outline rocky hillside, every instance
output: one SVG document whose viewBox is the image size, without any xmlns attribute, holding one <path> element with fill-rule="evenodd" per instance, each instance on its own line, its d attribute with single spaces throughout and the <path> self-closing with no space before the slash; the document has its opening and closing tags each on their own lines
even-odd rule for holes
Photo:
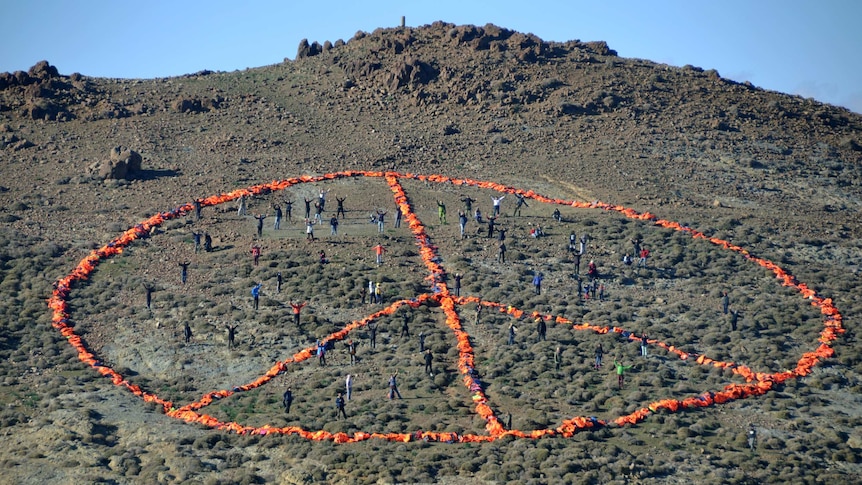
<svg viewBox="0 0 862 485">
<path fill-rule="evenodd" d="M 16 483 L 87 481 L 96 483 L 377 482 L 665 482 L 712 476 L 725 483 L 862 477 L 859 384 L 862 361 L 852 325 L 862 310 L 860 268 L 862 257 L 862 117 L 845 109 L 724 79 L 716 70 L 622 58 L 605 42 L 552 42 L 495 26 L 460 26 L 439 22 L 427 26 L 359 32 L 350 40 L 300 42 L 295 61 L 234 72 L 203 72 L 163 79 L 106 79 L 63 73 L 45 61 L 24 72 L 0 74 L 0 292 L 0 358 L 2 425 L 10 445 L 0 456 Z M 850 331 L 834 344 L 837 356 L 811 375 L 760 398 L 577 436 L 476 445 L 371 442 L 342 446 L 287 437 L 238 436 L 173 421 L 83 366 L 51 324 L 45 303 L 54 283 L 88 253 L 144 218 L 199 198 L 273 180 L 343 170 L 386 170 L 490 180 L 560 198 L 626 205 L 725 238 L 777 263 L 836 302 Z M 496 278 L 524 279 L 534 259 L 541 259 L 553 289 L 549 298 L 517 296 L 521 304 L 548 306 L 569 317 L 637 322 L 636 314 L 656 315 L 652 332 L 670 341 L 676 332 L 670 317 L 699 322 L 692 346 L 711 346 L 777 372 L 818 337 L 794 332 L 813 321 L 807 310 L 773 311 L 765 307 L 799 304 L 730 261 L 629 225 L 566 211 L 567 222 L 554 226 L 549 209 L 532 203 L 526 220 L 503 217 L 517 260 L 506 269 L 494 269 L 494 246 L 477 239 L 442 245 L 444 263 L 477 275 L 471 292 L 506 299 L 519 289 L 487 283 Z M 103 268 L 72 304 L 93 345 L 115 357 L 116 365 L 178 399 L 195 399 L 222 375 L 246 378 L 259 366 L 287 356 L 265 350 L 277 341 L 290 354 L 320 334 L 267 329 L 222 359 L 203 347 L 188 355 L 172 331 L 190 318 L 205 345 L 224 343 L 210 326 L 239 319 L 270 325 L 287 317 L 278 298 L 265 305 L 265 317 L 249 312 L 207 283 L 157 292 L 162 299 L 153 314 L 141 310 L 140 283 L 168 278 L 182 254 L 244 302 L 247 282 L 272 276 L 244 264 L 254 225 L 221 205 L 202 222 L 177 221 L 165 227 L 162 239 Z M 363 222 L 376 207 L 394 207 L 386 188 L 344 181 L 251 200 L 250 212 L 272 213 L 271 203 L 300 202 L 325 186 L 352 202 L 344 240 L 320 243 L 343 268 L 326 276 L 332 285 L 313 284 L 315 273 L 294 268 L 287 285 L 302 298 L 346 298 L 346 304 L 320 303 L 314 319 L 326 330 L 362 315 L 354 282 L 376 269 L 359 261 L 380 238 Z M 662 375 L 659 368 L 643 368 L 636 394 L 614 395 L 613 385 L 594 377 L 573 378 L 554 396 L 532 388 L 520 399 L 498 380 L 488 391 L 534 427 L 552 426 L 560 420 L 537 401 L 571 400 L 597 413 L 616 414 L 664 389 L 697 392 L 685 379 L 721 385 L 723 375 Z M 564 249 L 569 231 L 602 234 L 597 253 L 612 268 L 637 231 L 650 239 L 662 270 L 677 264 L 680 278 L 654 284 L 666 271 L 611 277 L 619 308 L 590 308 L 572 301 Z M 447 425 L 481 430 L 458 402 L 466 394 L 452 366 L 441 382 L 427 385 L 416 376 L 414 394 L 431 403 Z M 282 234 L 268 229 L 262 239 L 276 270 L 313 265 L 318 248 L 309 249 L 296 221 Z M 712 323 L 718 293 L 731 285 L 756 331 L 722 343 Z M 380 274 L 402 298 L 420 286 L 409 233 L 386 234 L 400 262 Z M 415 182 L 410 197 L 427 224 L 436 217 L 436 197 L 450 204 L 450 225 L 435 228 L 455 240 L 459 188 L 438 189 Z M 501 368 L 526 368 L 515 380 L 557 385 L 553 368 L 530 368 L 528 355 L 549 350 L 526 342 L 519 352 L 500 352 L 491 358 Z M 267 421 L 278 388 L 256 396 L 245 408 L 220 408 L 224 416 Z M 405 429 L 433 427 L 433 413 L 411 404 L 385 413 Z M 225 252 L 203 257 L 188 251 L 191 231 L 211 230 Z M 395 346 L 392 355 L 369 358 L 364 373 L 387 372 L 392 358 L 410 361 L 413 349 Z M 765 448 L 753 456 L 739 438 L 752 421 L 763 428 Z M 589 339 L 566 355 L 581 356 L 570 372 L 583 372 L 594 342 Z M 552 228 L 546 247 L 525 236 L 535 221 Z M 313 382 L 340 382 L 344 368 L 301 375 Z M 374 425 L 378 403 L 368 396 L 359 430 Z M 412 321 L 440 330 L 441 315 L 429 310 Z M 496 336 L 483 330 L 474 337 L 490 350 Z M 489 193 L 476 191 L 483 212 L 490 210 Z M 195 358 L 223 368 L 193 369 Z M 147 352 L 121 350 L 128 340 Z M 451 348 L 440 331 L 440 354 Z M 117 314 L 130 326 L 112 327 Z M 684 302 L 668 307 L 678 291 Z M 301 424 L 325 426 L 318 417 Z"/>
</svg>

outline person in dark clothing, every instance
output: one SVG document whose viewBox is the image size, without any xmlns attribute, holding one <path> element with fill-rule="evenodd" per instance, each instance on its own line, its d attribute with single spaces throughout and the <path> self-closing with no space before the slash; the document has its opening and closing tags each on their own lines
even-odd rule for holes
<svg viewBox="0 0 862 485">
<path fill-rule="evenodd" d="M 290 412 L 291 405 L 293 401 L 293 395 L 291 387 L 288 387 L 285 391 L 283 395 L 283 403 L 285 410 L 285 414 Z"/>
<path fill-rule="evenodd" d="M 185 284 L 187 280 L 188 271 L 188 267 L 191 263 L 187 261 L 182 263 L 178 263 L 178 264 L 181 268 L 181 281 L 184 285 Z"/>
<path fill-rule="evenodd" d="M 263 223 L 264 220 L 267 216 L 264 214 L 258 214 L 253 217 L 257 220 L 257 235 L 259 238 L 262 237 Z"/>
<path fill-rule="evenodd" d="M 351 339 L 347 342 L 347 347 L 350 358 L 350 364 L 353 365 L 356 363 L 356 346 L 355 342 Z"/>
<path fill-rule="evenodd" d="M 575 274 L 579 276 L 579 272 L 581 261 L 581 257 L 580 253 L 576 252 L 573 252 L 573 260 L 575 268 Z"/>
<path fill-rule="evenodd" d="M 500 241 L 504 241 L 506 237 L 506 231 L 508 231 L 504 228 L 499 228 L 497 229 L 498 235 L 498 240 Z"/>
<path fill-rule="evenodd" d="M 463 275 L 460 273 L 455 273 L 454 278 L 454 290 L 455 296 L 460 296 L 461 282 Z"/>
<path fill-rule="evenodd" d="M 201 217 L 201 201 L 200 199 L 196 199 L 193 201 L 193 205 L 195 213 L 195 221 L 199 221 Z"/>
<path fill-rule="evenodd" d="M 488 218 L 488 222 L 486 238 L 491 238 L 493 237 L 495 221 L 496 220 L 496 216 L 491 216 Z"/>
<path fill-rule="evenodd" d="M 292 222 L 292 205 L 293 201 L 289 200 L 285 201 L 285 211 L 287 215 L 288 219 L 288 220 Z"/>
<path fill-rule="evenodd" d="M 729 302 L 729 296 L 727 291 L 724 291 L 721 299 L 722 309 L 723 314 L 728 314 Z"/>
<path fill-rule="evenodd" d="M 538 337 L 537 341 L 546 341 L 546 335 L 547 327 L 544 318 L 539 317 L 537 320 L 537 327 Z"/>
<path fill-rule="evenodd" d="M 335 400 L 336 410 L 336 418 L 338 418 L 340 412 L 344 419 L 347 419 L 345 408 L 345 401 L 341 393 L 338 394 Z"/>
<path fill-rule="evenodd" d="M 736 310 L 732 310 L 731 313 L 730 321 L 732 330 L 735 331 L 737 330 L 737 326 L 739 314 L 740 313 Z"/>
<path fill-rule="evenodd" d="M 476 201 L 477 200 L 469 197 L 464 197 L 460 199 L 464 204 L 465 212 L 469 214 L 472 210 L 472 203 Z"/>
<path fill-rule="evenodd" d="M 155 289 L 155 287 L 147 284 L 144 284 L 146 302 L 146 306 L 149 310 L 151 308 L 152 296 L 152 294 Z"/>
<path fill-rule="evenodd" d="M 308 219 L 311 217 L 311 204 L 312 200 L 310 199 L 304 198 L 305 208 L 305 218 Z"/>
<path fill-rule="evenodd" d="M 370 345 L 372 349 L 376 348 L 377 327 L 376 323 L 373 323 L 369 325 L 370 338 Z"/>
<path fill-rule="evenodd" d="M 345 218 L 346 217 L 345 212 L 343 205 L 343 203 L 346 199 L 346 197 L 340 197 L 336 196 L 337 206 L 337 208 L 336 217 L 341 216 L 341 218 Z"/>
<path fill-rule="evenodd" d="M 432 368 L 433 356 L 430 349 L 427 349 L 424 354 L 425 368 L 425 372 L 429 374 L 429 376 L 433 377 L 433 372 Z"/>
<path fill-rule="evenodd" d="M 409 337 L 409 315 L 405 313 L 403 316 L 403 320 L 400 337 L 401 336 L 402 337 L 406 336 Z"/>
<path fill-rule="evenodd" d="M 208 233 L 204 233 L 204 248 L 205 252 L 211 252 L 213 248 L 212 245 L 212 238 Z"/>
<path fill-rule="evenodd" d="M 275 219 L 274 220 L 274 224 L 273 228 L 274 230 L 278 230 L 280 229 L 280 225 L 282 218 L 282 211 L 281 207 L 277 204 L 274 204 L 273 207 L 275 212 L 274 215 Z"/>
<path fill-rule="evenodd" d="M 595 368 L 598 369 L 602 366 L 603 350 L 601 343 L 599 343 L 596 349 L 595 354 Z"/>
<path fill-rule="evenodd" d="M 192 338 L 192 331 L 188 323 L 189 322 L 184 322 L 184 330 L 183 328 L 184 339 L 185 343 L 189 343 L 191 338 Z"/>
<path fill-rule="evenodd" d="M 561 347 L 557 346 L 555 351 L 554 356 L 555 369 L 559 371 L 561 367 L 562 358 L 562 354 Z"/>
<path fill-rule="evenodd" d="M 238 324 L 231 325 L 226 323 L 226 328 L 228 332 L 228 348 L 231 349 L 235 348 L 235 341 L 236 329 L 238 326 Z"/>
<path fill-rule="evenodd" d="M 201 233 L 195 232 L 193 232 L 194 250 L 195 253 L 198 253 L 201 247 Z"/>
<path fill-rule="evenodd" d="M 276 284 L 276 293 L 280 293 L 281 288 L 283 280 L 283 278 L 281 272 L 277 272 L 276 279 L 277 279 Z"/>
<path fill-rule="evenodd" d="M 506 250 L 506 244 L 501 242 L 499 246 L 499 253 L 498 251 L 497 261 L 504 263 L 506 262 L 505 258 Z"/>
<path fill-rule="evenodd" d="M 516 194 L 517 201 L 516 202 L 516 206 L 513 213 L 513 216 L 520 216 L 521 214 L 521 210 L 522 206 L 524 206 L 529 207 L 524 196 L 520 194 Z"/>
</svg>

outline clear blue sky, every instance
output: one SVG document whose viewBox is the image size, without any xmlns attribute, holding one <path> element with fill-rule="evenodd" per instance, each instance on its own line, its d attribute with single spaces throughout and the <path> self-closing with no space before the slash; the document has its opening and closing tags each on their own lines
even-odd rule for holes
<svg viewBox="0 0 862 485">
<path fill-rule="evenodd" d="M 862 113 L 862 0 L 672 0 L 449 1 L 372 0 L 360 1 L 291 1 L 287 0 L 235 1 L 0 0 L 0 72 L 26 69 L 45 58 L 64 74 L 76 72 L 91 76 L 145 78 L 179 75 L 206 69 L 228 71 L 272 64 L 294 56 L 301 38 L 320 41 L 351 38 L 356 31 L 397 26 L 404 14 L 410 27 L 441 20 L 457 24 L 493 24 L 526 33 L 531 32 L 548 41 L 604 40 L 623 57 L 641 58 L 678 66 L 690 64 L 707 69 L 717 69 L 722 76 L 738 81 L 749 81 L 762 88 L 813 98 Z"/>
</svg>

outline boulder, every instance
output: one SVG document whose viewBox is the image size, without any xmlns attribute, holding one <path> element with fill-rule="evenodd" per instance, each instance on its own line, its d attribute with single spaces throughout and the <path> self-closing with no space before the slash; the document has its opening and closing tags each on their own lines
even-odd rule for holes
<svg viewBox="0 0 862 485">
<path fill-rule="evenodd" d="M 142 158 L 140 154 L 128 147 L 118 146 L 111 149 L 108 159 L 92 164 L 89 168 L 90 174 L 95 177 L 105 180 L 112 179 L 129 179 L 134 177 L 137 173 L 141 171 L 142 163 Z"/>
</svg>

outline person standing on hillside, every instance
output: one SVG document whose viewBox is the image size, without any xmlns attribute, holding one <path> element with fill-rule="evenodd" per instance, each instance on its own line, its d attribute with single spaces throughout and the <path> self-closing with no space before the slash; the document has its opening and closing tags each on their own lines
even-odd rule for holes
<svg viewBox="0 0 862 485">
<path fill-rule="evenodd" d="M 188 267 L 190 264 L 189 260 L 184 262 L 180 263 L 177 264 L 181 267 L 181 281 L 184 285 L 185 284 L 187 280 L 188 271 Z"/>
<path fill-rule="evenodd" d="M 257 245 L 252 245 L 250 252 L 253 258 L 253 265 L 256 266 L 258 265 L 260 256 L 261 256 L 261 247 Z"/>
<path fill-rule="evenodd" d="M 262 237 L 263 223 L 264 219 L 267 217 L 265 214 L 258 214 L 253 217 L 257 220 L 257 234 L 258 238 Z"/>
<path fill-rule="evenodd" d="M 241 195 L 239 198 L 238 202 L 238 206 L 237 213 L 239 216 L 245 216 L 247 213 L 247 208 L 246 203 L 247 200 L 245 195 Z"/>
<path fill-rule="evenodd" d="M 259 302 L 259 297 L 262 286 L 262 284 L 258 282 L 251 290 L 251 294 L 253 298 L 253 308 L 254 310 L 258 310 Z"/>
<path fill-rule="evenodd" d="M 382 259 L 383 255 L 387 250 L 380 244 L 379 244 L 372 248 L 375 251 L 376 255 L 376 262 L 378 265 L 382 264 L 383 260 Z"/>
<path fill-rule="evenodd" d="M 289 222 L 292 222 L 292 207 L 293 201 L 291 200 L 287 200 L 283 203 L 285 203 L 285 211 L 287 215 Z"/>
<path fill-rule="evenodd" d="M 379 210 L 376 210 L 378 229 L 378 233 L 383 233 L 384 231 L 384 218 L 387 212 L 388 211 L 384 211 L 377 209 Z"/>
<path fill-rule="evenodd" d="M 582 255 L 586 254 L 588 241 L 589 241 L 589 237 L 586 233 L 581 236 L 579 243 L 579 253 Z"/>
<path fill-rule="evenodd" d="M 477 207 L 474 213 L 474 219 L 478 224 L 482 224 L 483 222 L 481 210 Z"/>
<path fill-rule="evenodd" d="M 149 284 L 145 283 L 144 282 L 143 286 L 145 290 L 145 294 L 146 308 L 151 310 L 152 294 L 156 287 Z"/>
<path fill-rule="evenodd" d="M 335 418 L 338 419 L 339 412 L 347 420 L 347 413 L 344 409 L 344 399 L 339 391 L 337 398 L 336 396 L 335 401 Z"/>
<path fill-rule="evenodd" d="M 493 210 L 492 215 L 496 217 L 500 215 L 501 204 L 502 200 L 506 197 L 505 196 L 505 195 L 498 197 L 493 197 L 492 195 Z"/>
<path fill-rule="evenodd" d="M 420 352 L 425 352 L 425 344 L 426 336 L 424 332 L 420 332 L 419 336 Z"/>
<path fill-rule="evenodd" d="M 400 205 L 396 205 L 395 212 L 395 216 L 394 227 L 396 228 L 400 228 L 401 223 L 403 215 L 403 213 Z"/>
<path fill-rule="evenodd" d="M 202 208 L 201 199 L 197 198 L 193 201 L 193 206 L 195 214 L 195 221 L 199 221 L 201 218 L 201 212 Z"/>
<path fill-rule="evenodd" d="M 497 257 L 497 261 L 504 263 L 506 262 L 506 258 L 505 257 L 507 248 L 506 247 L 505 243 L 501 242 L 499 246 L 498 256 Z"/>
<path fill-rule="evenodd" d="M 371 323 L 368 327 L 369 329 L 370 345 L 372 349 L 376 349 L 377 324 L 375 323 Z"/>
<path fill-rule="evenodd" d="M 496 220 L 496 216 L 492 216 L 488 218 L 488 224 L 486 238 L 491 238 L 493 237 L 495 221 Z"/>
<path fill-rule="evenodd" d="M 281 272 L 277 272 L 276 279 L 276 293 L 280 294 L 281 286 L 282 286 L 283 278 Z"/>
<path fill-rule="evenodd" d="M 475 314 L 474 324 L 478 326 L 481 322 L 482 307 L 481 303 L 477 303 Z"/>
<path fill-rule="evenodd" d="M 296 326 L 300 326 L 301 311 L 304 306 L 306 306 L 307 302 L 304 302 L 300 304 L 295 303 L 291 301 L 289 304 L 292 307 L 294 319 L 294 323 Z"/>
<path fill-rule="evenodd" d="M 346 197 L 340 197 L 336 196 L 337 206 L 337 208 L 336 217 L 341 216 L 341 218 L 346 218 L 345 212 L 343 204 L 346 199 Z"/>
<path fill-rule="evenodd" d="M 729 302 L 729 298 L 728 291 L 724 291 L 721 299 L 722 311 L 724 315 L 728 314 Z"/>
<path fill-rule="evenodd" d="M 643 247 L 639 255 L 640 256 L 638 264 L 638 267 L 646 268 L 647 264 L 647 259 L 650 253 L 648 249 L 645 247 Z"/>
<path fill-rule="evenodd" d="M 541 284 L 543 280 L 543 274 L 539 271 L 534 277 L 532 282 L 534 286 L 534 291 L 536 295 L 540 295 L 541 293 Z"/>
<path fill-rule="evenodd" d="M 537 328 L 537 332 L 538 336 L 537 338 L 537 342 L 542 341 L 546 341 L 546 334 L 547 328 L 545 320 L 541 316 L 536 318 Z"/>
<path fill-rule="evenodd" d="M 641 338 L 641 346 L 640 344 L 642 358 L 643 357 L 647 357 L 648 353 L 648 339 L 646 334 L 643 334 Z"/>
<path fill-rule="evenodd" d="M 314 206 L 315 208 L 315 212 L 314 219 L 316 223 L 321 224 L 322 224 L 322 217 L 323 209 L 319 202 L 315 202 Z"/>
<path fill-rule="evenodd" d="M 204 248 L 205 252 L 212 252 L 213 248 L 212 243 L 212 238 L 208 233 L 204 233 Z"/>
<path fill-rule="evenodd" d="M 472 212 L 472 203 L 476 201 L 477 200 L 469 197 L 469 196 L 465 196 L 460 199 L 464 204 L 465 213 L 469 213 Z"/>
<path fill-rule="evenodd" d="M 520 218 L 521 212 L 522 205 L 523 206 L 529 207 L 524 196 L 521 194 L 516 194 L 517 201 L 516 202 L 516 206 L 513 213 L 513 217 L 515 216 L 519 216 Z"/>
<path fill-rule="evenodd" d="M 427 349 L 424 354 L 425 368 L 425 372 L 428 373 L 430 377 L 433 377 L 433 371 L 432 367 L 433 357 L 431 350 Z"/>
<path fill-rule="evenodd" d="M 316 353 L 320 366 L 326 366 L 326 358 L 325 356 L 326 352 L 326 344 L 318 339 Z"/>
<path fill-rule="evenodd" d="M 283 395 L 283 405 L 285 409 L 285 413 L 288 414 L 290 413 L 290 409 L 294 398 L 293 397 L 292 388 L 289 386 L 285 391 Z"/>
<path fill-rule="evenodd" d="M 226 328 L 228 332 L 228 349 L 230 350 L 235 348 L 235 339 L 236 331 L 238 324 L 231 325 L 229 324 L 225 324 Z"/>
<path fill-rule="evenodd" d="M 454 276 L 454 295 L 460 297 L 461 283 L 463 276 L 461 273 L 455 273 Z"/>
<path fill-rule="evenodd" d="M 403 337 L 407 336 L 408 337 L 410 336 L 409 331 L 409 314 L 404 312 L 403 316 L 403 320 L 402 325 L 401 332 L 400 336 Z"/>
<path fill-rule="evenodd" d="M 507 229 L 501 227 L 497 229 L 498 236 L 498 240 L 500 241 L 504 241 L 506 239 L 506 235 Z"/>
<path fill-rule="evenodd" d="M 314 235 L 313 228 L 313 227 L 315 223 L 314 221 L 307 218 L 305 220 L 307 241 L 315 241 L 316 239 Z"/>
<path fill-rule="evenodd" d="M 198 253 L 201 247 L 201 233 L 197 232 L 192 232 L 194 244 L 194 253 Z"/>
<path fill-rule="evenodd" d="M 561 347 L 557 345 L 554 355 L 555 370 L 559 371 L 561 367 L 562 358 L 562 354 Z"/>
<path fill-rule="evenodd" d="M 348 354 L 349 352 L 350 363 L 351 365 L 355 365 L 356 361 L 356 344 L 352 341 L 354 340 L 350 339 L 347 344 Z M 348 395 L 349 397 L 349 393 L 348 391 Z"/>
<path fill-rule="evenodd" d="M 303 198 L 305 206 L 305 219 L 310 219 L 311 217 L 311 204 L 312 200 L 307 198 Z"/>
<path fill-rule="evenodd" d="M 184 341 L 187 345 L 190 341 L 192 337 L 192 331 L 188 322 L 184 322 L 184 327 L 183 331 L 184 337 Z"/>
<path fill-rule="evenodd" d="M 389 377 L 389 388 L 388 399 L 391 400 L 397 395 L 398 399 L 403 399 L 399 391 L 397 386 L 397 382 L 396 378 L 397 378 L 398 371 L 397 371 Z"/>
<path fill-rule="evenodd" d="M 618 376 L 618 388 L 622 388 L 624 384 L 624 372 L 630 369 L 633 366 L 625 366 L 621 363 L 619 363 L 615 358 L 614 363 L 615 369 Z"/>
<path fill-rule="evenodd" d="M 319 191 L 318 199 L 318 203 L 320 211 L 323 212 L 325 208 L 326 196 L 326 195 L 329 191 L 330 190 L 325 190 L 321 188 Z"/>
<path fill-rule="evenodd" d="M 345 384 L 346 394 L 345 392 L 346 400 L 351 400 L 353 381 L 353 377 L 350 373 L 346 377 Z"/>
<path fill-rule="evenodd" d="M 332 236 L 336 236 L 337 234 L 337 228 L 339 224 L 338 218 L 334 216 L 330 219 L 331 235 Z"/>
<path fill-rule="evenodd" d="M 282 210 L 279 204 L 273 204 L 273 208 L 275 213 L 274 216 L 274 224 L 273 228 L 274 230 L 278 230 L 280 229 L 280 225 L 282 218 Z"/>
<path fill-rule="evenodd" d="M 372 280 L 368 280 L 368 286 L 369 302 L 373 304 L 377 302 L 375 298 L 374 291 L 374 284 Z"/>
<path fill-rule="evenodd" d="M 514 344 L 514 340 L 517 330 L 517 329 L 514 325 L 514 323 L 510 323 L 508 327 L 508 338 L 507 345 L 512 345 Z"/>
<path fill-rule="evenodd" d="M 446 208 L 445 204 L 441 201 L 437 200 L 438 211 L 438 215 L 440 224 L 446 224 Z"/>
<path fill-rule="evenodd" d="M 736 309 L 731 312 L 730 322 L 732 331 L 736 331 L 738 322 L 739 313 Z"/>
<path fill-rule="evenodd" d="M 599 343 L 595 351 L 595 369 L 600 369 L 602 365 L 603 351 L 603 349 L 601 343 Z"/>
<path fill-rule="evenodd" d="M 374 289 L 375 299 L 377 303 L 384 303 L 383 298 L 382 290 L 381 287 L 381 283 L 378 281 L 375 285 Z"/>
<path fill-rule="evenodd" d="M 466 226 L 466 224 L 468 220 L 466 213 L 463 211 L 459 211 L 459 226 L 461 239 L 464 239 L 466 236 L 465 232 Z"/>
</svg>

